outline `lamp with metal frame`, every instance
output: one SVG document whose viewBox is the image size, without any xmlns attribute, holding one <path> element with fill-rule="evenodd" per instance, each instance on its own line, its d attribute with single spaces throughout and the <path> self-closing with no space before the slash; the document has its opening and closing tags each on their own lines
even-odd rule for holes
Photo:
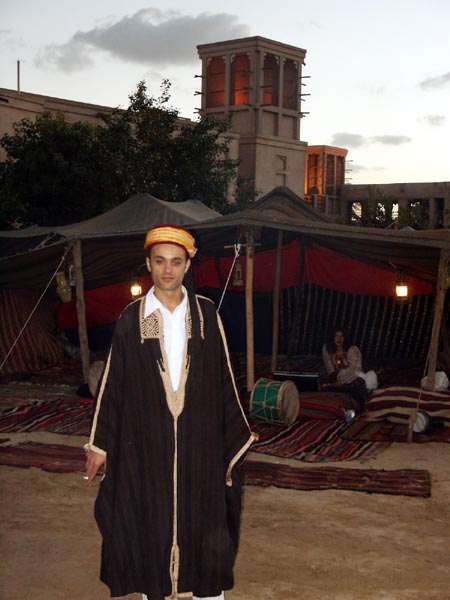
<svg viewBox="0 0 450 600">
<path fill-rule="evenodd" d="M 408 298 L 409 291 L 408 288 L 407 282 L 405 276 L 400 272 L 398 275 L 395 290 L 396 295 L 397 299 L 402 300 L 404 300 Z"/>
</svg>

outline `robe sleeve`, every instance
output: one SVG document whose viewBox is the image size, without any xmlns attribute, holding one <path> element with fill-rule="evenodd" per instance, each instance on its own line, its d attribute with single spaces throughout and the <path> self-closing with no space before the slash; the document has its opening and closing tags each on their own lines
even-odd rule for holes
<svg viewBox="0 0 450 600">
<path fill-rule="evenodd" d="M 324 364 L 326 371 L 329 375 L 334 372 L 335 369 L 330 356 L 329 352 L 328 352 L 325 343 L 322 349 L 322 356 Z"/>
<path fill-rule="evenodd" d="M 251 432 L 250 428 L 241 403 L 235 381 L 232 369 L 225 335 L 222 323 L 218 314 L 217 316 L 218 324 L 221 337 L 221 347 L 223 358 L 222 388 L 224 392 L 224 400 L 225 404 L 224 409 L 225 420 L 224 433 L 224 457 L 226 469 L 226 483 L 229 487 L 233 486 L 233 471 L 235 467 L 243 462 L 246 453 L 257 436 Z M 240 478 L 238 474 L 237 479 L 240 484 Z"/>
</svg>

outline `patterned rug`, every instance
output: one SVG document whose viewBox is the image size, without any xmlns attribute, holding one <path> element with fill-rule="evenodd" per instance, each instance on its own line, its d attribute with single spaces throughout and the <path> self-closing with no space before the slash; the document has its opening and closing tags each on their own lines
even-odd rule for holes
<svg viewBox="0 0 450 600">
<path fill-rule="evenodd" d="M 69 397 L 61 398 L 59 394 L 57 399 L 46 401 L 42 399 L 29 400 L 27 404 L 21 404 L 1 409 L 0 432 L 32 432 L 43 431 L 60 434 L 81 435 L 89 435 L 93 400 L 74 397 L 73 390 Z"/>
<path fill-rule="evenodd" d="M 37 404 L 42 402 L 60 399 L 69 399 L 75 397 L 77 388 L 70 385 L 62 384 L 56 385 L 33 383 L 29 381 L 24 381 L 20 382 L 14 382 L 0 385 L 0 413 L 7 409 L 20 407 L 29 404 Z"/>
<path fill-rule="evenodd" d="M 351 424 L 340 421 L 313 420 L 299 421 L 288 427 L 281 425 L 259 423 L 252 425 L 252 429 L 259 435 L 259 439 L 251 447 L 251 451 L 287 458 L 295 459 L 307 462 L 317 462 L 351 460 L 361 460 L 372 458 L 391 445 L 391 440 L 376 441 L 361 439 L 347 439 L 343 436 Z"/>
<path fill-rule="evenodd" d="M 320 399 L 314 395 L 301 394 L 300 419 L 289 427 L 267 423 L 253 423 L 252 428 L 260 437 L 252 447 L 254 452 L 295 459 L 306 462 L 319 462 L 349 460 L 364 460 L 375 456 L 395 442 L 407 442 L 407 423 L 393 423 L 385 420 L 369 421 L 362 419 L 349 424 L 342 420 L 342 400 L 338 398 L 325 399 L 324 405 L 319 411 Z M 76 395 L 76 388 L 67 384 L 44 384 L 28 381 L 0 385 L 0 433 L 45 431 L 53 433 L 89 436 L 93 402 L 92 398 L 83 398 Z M 424 433 L 414 433 L 413 442 L 450 442 L 450 427 L 441 426 Z M 370 401 L 380 410 L 380 400 L 384 403 L 387 390 L 381 391 Z M 427 405 L 435 408 L 435 402 Z M 444 414 L 439 409 L 439 417 Z"/>
<path fill-rule="evenodd" d="M 404 423 L 393 423 L 385 421 L 373 422 L 365 420 L 359 420 L 352 423 L 342 434 L 343 438 L 352 440 L 356 439 L 376 441 L 384 441 L 407 442 L 408 432 L 408 425 Z M 417 443 L 438 442 L 450 443 L 450 428 L 445 426 L 440 423 L 436 423 L 431 427 L 429 431 L 423 433 L 413 432 L 413 442 Z"/>
</svg>

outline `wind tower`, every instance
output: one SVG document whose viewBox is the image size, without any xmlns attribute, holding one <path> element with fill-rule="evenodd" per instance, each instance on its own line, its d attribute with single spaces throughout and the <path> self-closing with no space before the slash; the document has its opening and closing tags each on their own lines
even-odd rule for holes
<svg viewBox="0 0 450 600">
<path fill-rule="evenodd" d="M 306 142 L 300 141 L 300 125 L 303 114 L 301 107 L 302 93 L 302 69 L 306 53 L 303 49 L 261 37 L 251 37 L 196 46 L 202 63 L 200 113 L 221 118 L 229 112 L 233 113 L 232 132 L 239 135 L 239 175 L 246 180 L 254 181 L 254 187 L 258 195 L 265 194 L 278 186 L 285 186 L 303 198 Z"/>
</svg>

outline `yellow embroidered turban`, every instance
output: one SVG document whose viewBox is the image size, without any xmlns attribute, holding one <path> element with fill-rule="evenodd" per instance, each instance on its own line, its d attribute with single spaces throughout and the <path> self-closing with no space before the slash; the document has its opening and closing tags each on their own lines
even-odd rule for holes
<svg viewBox="0 0 450 600">
<path fill-rule="evenodd" d="M 144 247 L 146 249 L 155 244 L 162 243 L 171 243 L 183 247 L 187 252 L 190 258 L 194 257 L 197 251 L 195 244 L 195 240 L 188 230 L 174 225 L 160 225 L 149 230 L 146 236 Z"/>
</svg>

